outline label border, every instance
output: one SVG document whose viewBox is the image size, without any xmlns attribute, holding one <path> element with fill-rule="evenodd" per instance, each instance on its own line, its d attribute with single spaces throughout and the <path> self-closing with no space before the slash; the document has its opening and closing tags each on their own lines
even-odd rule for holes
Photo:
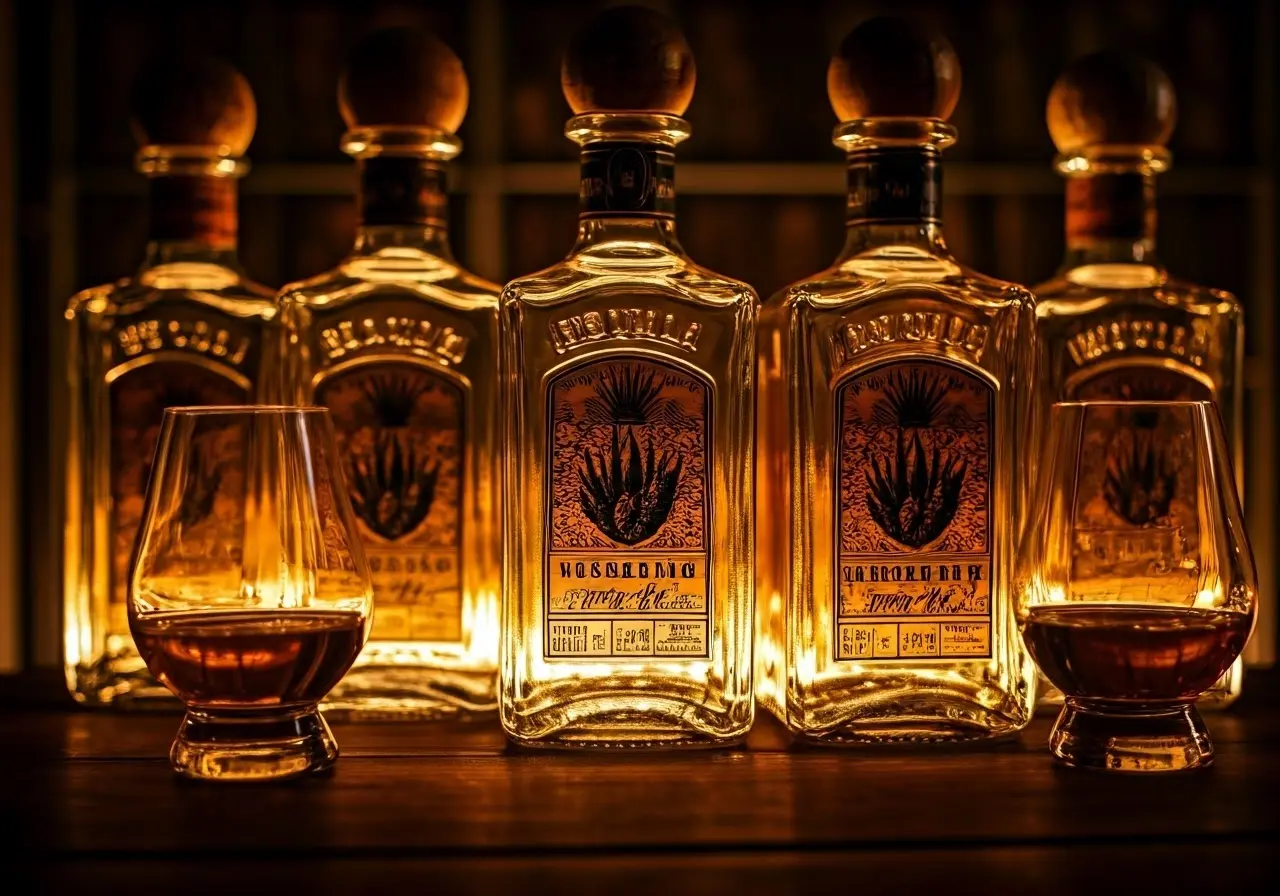
<svg viewBox="0 0 1280 896">
<path fill-rule="evenodd" d="M 714 541 L 712 537 L 712 519 L 714 515 L 714 427 L 715 385 L 704 372 L 685 365 L 678 359 L 641 352 L 625 352 L 590 355 L 551 374 L 545 380 L 543 409 L 546 428 L 542 457 L 543 461 L 542 502 L 543 511 L 542 530 L 541 584 L 542 662 L 601 663 L 633 664 L 637 663 L 707 661 L 711 659 L 715 628 L 715 604 Z M 554 388 L 559 381 L 591 366 L 622 361 L 638 361 L 669 369 L 697 380 L 704 386 L 704 464 L 703 535 L 707 574 L 706 615 L 707 625 L 705 653 L 695 656 L 664 656 L 659 654 L 626 656 L 553 656 L 549 655 L 550 585 L 552 502 L 548 498 L 553 494 L 551 453 L 554 446 Z M 583 548 L 574 552 L 609 554 L 615 551 L 605 548 Z"/>
<path fill-rule="evenodd" d="M 995 475 L 995 402 L 997 389 L 983 369 L 962 365 L 945 357 L 919 356 L 906 359 L 890 358 L 845 371 L 836 381 L 832 393 L 833 430 L 835 446 L 832 468 L 832 572 L 831 600 L 832 622 L 830 633 L 832 661 L 836 663 L 878 664 L 957 663 L 990 661 L 995 655 L 995 592 L 996 550 L 993 521 L 995 511 L 992 498 Z M 877 369 L 899 365 L 904 363 L 931 364 L 952 369 L 979 380 L 987 387 L 988 444 L 987 449 L 989 479 L 986 528 L 987 543 L 989 547 L 991 584 L 986 617 L 990 626 L 987 653 L 968 657 L 928 657 L 840 658 L 839 653 L 839 628 L 842 623 L 839 608 L 840 591 L 841 535 L 840 478 L 842 469 L 843 445 L 842 415 L 843 409 L 842 393 L 852 379 L 874 373 Z"/>
<path fill-rule="evenodd" d="M 376 644 L 422 644 L 455 646 L 466 644 L 466 633 L 463 618 L 466 612 L 467 594 L 467 577 L 464 555 L 468 527 L 465 506 L 470 449 L 468 423 L 469 412 L 473 401 L 470 381 L 451 368 L 417 356 L 379 354 L 366 357 L 352 358 L 318 371 L 312 375 L 308 398 L 315 405 L 328 408 L 319 402 L 319 392 L 333 381 L 354 373 L 358 375 L 363 367 L 382 367 L 402 364 L 423 370 L 438 378 L 457 391 L 460 398 L 459 436 L 458 507 L 458 543 L 454 551 L 458 572 L 458 624 L 460 636 L 458 640 L 442 640 L 403 638 L 375 638 L 376 620 L 370 625 L 366 646 Z M 388 606 L 416 606 L 392 604 Z"/>
</svg>

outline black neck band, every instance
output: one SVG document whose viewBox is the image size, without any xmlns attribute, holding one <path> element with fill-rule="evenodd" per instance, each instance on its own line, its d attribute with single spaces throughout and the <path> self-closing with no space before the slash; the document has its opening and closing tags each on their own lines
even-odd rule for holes
<svg viewBox="0 0 1280 896">
<path fill-rule="evenodd" d="M 360 188 L 359 203 L 360 223 L 365 226 L 396 225 L 408 226 L 447 225 L 446 177 L 443 167 L 437 162 L 414 157 L 379 156 L 362 160 L 360 166 Z"/>
<path fill-rule="evenodd" d="M 602 142 L 583 147 L 581 155 L 580 206 L 582 216 L 597 217 L 615 216 L 624 217 L 673 217 L 675 204 L 674 169 L 674 153 L 670 150 L 649 144 L 629 142 Z"/>
<path fill-rule="evenodd" d="M 941 170 L 936 152 L 912 148 L 900 149 L 886 149 L 854 153 L 848 159 L 848 188 L 846 218 L 847 224 L 903 223 L 912 222 L 941 223 Z"/>
</svg>

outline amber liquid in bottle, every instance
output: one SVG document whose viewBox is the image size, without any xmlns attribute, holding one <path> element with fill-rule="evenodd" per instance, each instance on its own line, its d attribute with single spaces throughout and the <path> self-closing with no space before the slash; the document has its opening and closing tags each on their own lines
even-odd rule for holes
<svg viewBox="0 0 1280 896">
<path fill-rule="evenodd" d="M 333 419 L 347 483 L 373 577 L 377 610 L 367 646 L 349 675 L 334 690 L 325 704 L 327 713 L 365 718 L 428 718 L 492 711 L 496 705 L 500 524 L 497 386 L 497 287 L 459 267 L 449 246 L 444 164 L 461 146 L 450 133 L 403 128 L 356 128 L 345 137 L 344 148 L 359 159 L 361 224 L 353 251 L 335 270 L 285 288 L 280 295 L 285 401 L 327 406 Z"/>
<path fill-rule="evenodd" d="M 685 254 L 675 236 L 672 145 L 687 135 L 686 122 L 667 114 L 599 113 L 572 118 L 566 131 L 582 144 L 582 210 L 577 243 L 564 263 L 508 284 L 503 296 L 502 339 L 507 494 L 505 604 L 501 667 L 501 720 L 510 738 L 522 745 L 611 748 L 712 746 L 743 737 L 753 720 L 751 653 L 752 358 L 757 300 L 750 288 L 699 267 Z"/>
<path fill-rule="evenodd" d="M 1059 168 L 1067 173 L 1067 255 L 1057 277 L 1036 287 L 1038 323 L 1047 363 L 1042 379 L 1048 392 L 1042 401 L 1099 399 L 1126 400 L 1213 400 L 1219 407 L 1233 451 L 1237 488 L 1242 486 L 1243 364 L 1243 321 L 1241 304 L 1231 294 L 1190 284 L 1172 277 L 1156 257 L 1155 174 L 1167 168 L 1168 156 L 1147 154 L 1128 159 L 1111 159 L 1103 166 L 1083 155 L 1059 161 Z M 1239 697 L 1244 664 L 1238 659 L 1198 702 L 1202 708 L 1223 708 Z M 1043 700 L 1055 703 L 1061 696 L 1047 690 Z"/>
<path fill-rule="evenodd" d="M 1026 450 L 1035 356 L 1034 299 L 1025 289 L 976 274 L 951 258 L 941 230 L 939 149 L 954 140 L 952 128 L 935 119 L 850 122 L 837 131 L 837 144 L 849 148 L 848 243 L 833 267 L 770 298 L 762 315 L 758 433 L 757 673 L 759 698 L 800 738 L 818 744 L 960 741 L 1012 735 L 1030 719 L 1035 670 L 1019 635 L 1010 600 L 1011 574 L 1023 505 L 1019 468 Z"/>
<path fill-rule="evenodd" d="M 65 663 L 69 689 L 79 702 L 128 706 L 173 697 L 150 676 L 131 639 L 126 614 L 129 563 L 164 409 L 170 406 L 252 404 L 274 345 L 268 326 L 275 314 L 270 291 L 246 278 L 236 259 L 236 178 L 245 168 L 238 159 L 155 145 L 139 153 L 139 168 L 151 178 L 151 233 L 144 264 L 133 277 L 78 293 L 69 303 L 69 445 L 67 459 L 64 588 Z M 208 476 L 217 476 L 218 457 L 211 457 Z M 194 501 L 195 512 L 209 514 L 212 508 Z"/>
<path fill-rule="evenodd" d="M 365 616 L 355 612 L 290 610 L 281 612 L 251 611 L 169 612 L 150 614 L 135 619 L 131 627 L 137 647 L 153 676 L 176 693 L 188 708 L 249 710 L 313 705 L 324 697 L 350 667 L 365 641 Z"/>
</svg>

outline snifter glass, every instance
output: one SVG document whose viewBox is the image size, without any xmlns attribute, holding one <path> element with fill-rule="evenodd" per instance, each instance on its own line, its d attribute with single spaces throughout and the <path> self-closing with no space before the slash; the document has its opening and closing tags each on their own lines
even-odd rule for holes
<svg viewBox="0 0 1280 896">
<path fill-rule="evenodd" d="M 173 769 L 194 779 L 255 780 L 286 777 L 329 767 L 338 755 L 337 746 L 316 705 L 350 668 L 365 642 L 372 615 L 372 585 L 339 464 L 331 422 L 326 410 L 277 407 L 193 407 L 166 409 L 154 458 L 129 582 L 129 623 L 135 642 L 151 673 L 183 701 L 187 711 L 170 753 Z"/>
<path fill-rule="evenodd" d="M 1208 766 L 1214 754 L 1209 734 L 1193 703 L 1240 655 L 1254 623 L 1257 579 L 1219 414 L 1212 402 L 1097 402 L 1054 404 L 1039 469 L 1038 487 L 1021 554 L 1016 593 L 1019 624 L 1029 649 L 1046 678 L 1065 693 L 1065 703 L 1049 738 L 1053 755 L 1071 766 L 1132 772 L 1173 771 Z"/>
</svg>

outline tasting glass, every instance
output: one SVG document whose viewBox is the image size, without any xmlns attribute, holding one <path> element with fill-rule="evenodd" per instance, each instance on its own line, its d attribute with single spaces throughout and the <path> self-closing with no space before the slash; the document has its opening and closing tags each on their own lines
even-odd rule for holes
<svg viewBox="0 0 1280 896">
<path fill-rule="evenodd" d="M 1049 737 L 1052 754 L 1070 766 L 1131 772 L 1177 771 L 1211 764 L 1213 744 L 1193 701 L 1227 669 L 1243 649 L 1254 623 L 1257 580 L 1217 406 L 1207 401 L 1056 403 L 1051 410 L 1045 449 L 1039 458 L 1038 486 L 1022 548 L 1016 584 L 1017 613 L 1023 637 L 1045 677 L 1065 693 L 1064 705 Z"/>
<path fill-rule="evenodd" d="M 323 408 L 261 407 L 167 408 L 152 463 L 142 519 L 131 564 L 128 615 L 133 638 L 151 673 L 183 701 L 187 710 L 170 753 L 173 769 L 190 778 L 229 780 L 257 780 L 287 777 L 328 768 L 338 756 L 337 744 L 316 705 L 342 677 L 362 650 L 372 619 L 372 585 L 342 475 L 329 414 Z"/>
</svg>

